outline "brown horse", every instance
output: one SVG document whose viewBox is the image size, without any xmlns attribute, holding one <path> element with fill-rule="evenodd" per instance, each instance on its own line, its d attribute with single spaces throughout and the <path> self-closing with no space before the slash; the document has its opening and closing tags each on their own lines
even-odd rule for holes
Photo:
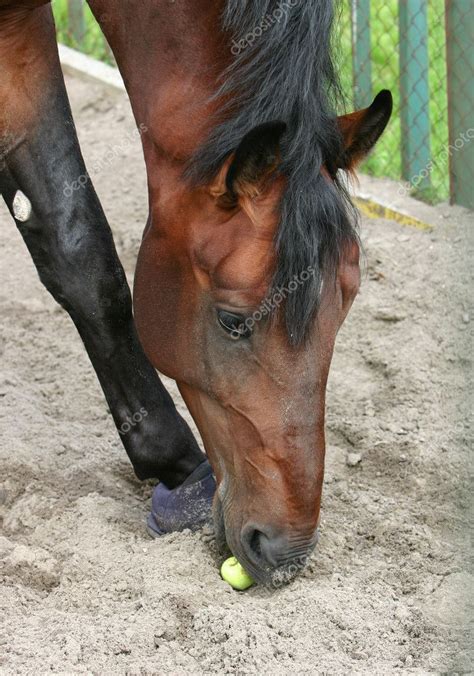
<svg viewBox="0 0 474 676">
<path fill-rule="evenodd" d="M 263 582 L 307 556 L 315 544 L 324 469 L 324 419 L 326 383 L 336 335 L 359 289 L 359 247 L 354 214 L 339 176 L 340 170 L 350 172 L 378 140 L 391 115 L 391 95 L 382 91 L 367 109 L 337 118 L 334 113 L 339 91 L 329 48 L 334 9 L 331 0 L 147 0 L 139 3 L 117 0 L 111 11 L 108 0 L 90 0 L 90 5 L 111 46 L 125 82 L 137 124 L 141 126 L 149 189 L 149 216 L 139 256 L 134 293 L 135 319 L 141 344 L 152 365 L 175 380 L 200 431 L 217 480 L 214 514 L 218 534 L 255 578 Z M 68 309 L 81 334 L 100 379 L 118 427 L 128 414 L 143 407 L 150 413 L 123 441 L 139 476 L 158 476 L 172 489 L 203 468 L 203 457 L 141 350 L 133 326 L 128 292 L 105 219 L 90 182 L 67 200 L 60 186 L 84 173 L 59 70 L 50 11 L 42 2 L 0 1 L 0 61 L 3 73 L 0 85 L 0 141 L 5 147 L 0 186 L 48 289 Z M 33 208 L 26 220 L 13 202 L 19 190 Z"/>
</svg>

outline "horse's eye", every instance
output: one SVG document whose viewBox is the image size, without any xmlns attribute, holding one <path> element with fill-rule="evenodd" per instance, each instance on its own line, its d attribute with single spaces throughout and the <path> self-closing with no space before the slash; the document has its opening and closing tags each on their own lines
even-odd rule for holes
<svg viewBox="0 0 474 676">
<path fill-rule="evenodd" d="M 217 315 L 220 326 L 227 332 L 232 339 L 237 340 L 251 337 L 252 332 L 249 326 L 247 326 L 245 317 L 241 315 L 236 314 L 223 310 L 218 310 Z"/>
</svg>

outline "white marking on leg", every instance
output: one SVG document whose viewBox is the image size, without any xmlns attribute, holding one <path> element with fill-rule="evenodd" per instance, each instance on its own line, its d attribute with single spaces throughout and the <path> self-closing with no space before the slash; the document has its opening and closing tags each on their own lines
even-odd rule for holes
<svg viewBox="0 0 474 676">
<path fill-rule="evenodd" d="M 32 206 L 30 201 L 22 191 L 18 190 L 15 195 L 12 206 L 15 219 L 21 222 L 26 222 L 30 218 L 32 211 Z"/>
</svg>

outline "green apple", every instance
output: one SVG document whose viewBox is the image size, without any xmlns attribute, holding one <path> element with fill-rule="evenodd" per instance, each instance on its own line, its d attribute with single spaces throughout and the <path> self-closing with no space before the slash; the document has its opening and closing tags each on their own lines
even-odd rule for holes
<svg viewBox="0 0 474 676">
<path fill-rule="evenodd" d="M 244 591 L 254 584 L 254 582 L 235 557 L 230 557 L 221 565 L 221 577 L 235 589 L 240 591 Z"/>
</svg>

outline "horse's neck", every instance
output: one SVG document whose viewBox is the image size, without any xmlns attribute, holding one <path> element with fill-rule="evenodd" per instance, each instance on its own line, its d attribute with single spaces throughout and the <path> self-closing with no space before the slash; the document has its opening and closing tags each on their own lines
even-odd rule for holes
<svg viewBox="0 0 474 676">
<path fill-rule="evenodd" d="M 223 0 L 144 0 L 138 3 L 127 0 L 118 0 L 112 14 L 108 10 L 108 0 L 90 0 L 90 5 L 113 51 L 127 88 L 137 124 L 147 128 L 149 137 L 162 154 L 184 159 L 191 155 L 208 134 L 213 111 L 209 99 L 216 89 L 216 81 L 232 57 L 230 51 L 223 47 L 223 38 L 220 26 Z"/>
</svg>

